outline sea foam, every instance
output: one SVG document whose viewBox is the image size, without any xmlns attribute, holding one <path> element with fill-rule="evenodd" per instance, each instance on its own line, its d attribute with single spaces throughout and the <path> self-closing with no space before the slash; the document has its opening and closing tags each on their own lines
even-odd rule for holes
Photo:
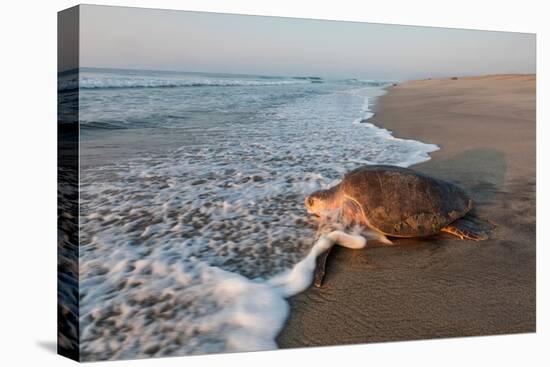
<svg viewBox="0 0 550 367">
<path fill-rule="evenodd" d="M 312 248 L 309 254 L 301 261 L 290 270 L 274 277 L 268 280 L 267 283 L 279 290 L 284 297 L 289 297 L 299 293 L 309 287 L 312 281 L 313 274 L 316 264 L 316 259 L 319 255 L 328 250 L 335 244 L 352 249 L 361 249 L 365 247 L 367 242 L 366 238 L 358 235 L 351 235 L 341 231 L 334 231 L 326 235 L 322 235 Z"/>
</svg>

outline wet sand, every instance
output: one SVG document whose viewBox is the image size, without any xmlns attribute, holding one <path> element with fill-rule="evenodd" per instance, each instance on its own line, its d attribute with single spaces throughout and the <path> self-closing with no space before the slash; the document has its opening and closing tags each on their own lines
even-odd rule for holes
<svg viewBox="0 0 550 367">
<path fill-rule="evenodd" d="M 467 78 L 411 81 L 390 88 L 388 94 L 379 100 L 377 114 L 370 122 L 393 131 L 395 137 L 410 138 L 439 145 L 441 149 L 431 155 L 433 160 L 411 167 L 428 174 L 456 183 L 468 191 L 475 201 L 478 215 L 490 219 L 498 225 L 490 240 L 482 242 L 465 242 L 445 234 L 422 240 L 396 239 L 393 246 L 373 246 L 364 250 L 352 250 L 336 247 L 329 258 L 324 288 L 312 288 L 290 299 L 291 311 L 290 317 L 277 340 L 279 347 L 284 348 L 484 335 L 534 332 L 536 327 L 535 240 L 536 223 L 535 196 L 535 77 L 522 75 L 499 75 Z"/>
</svg>

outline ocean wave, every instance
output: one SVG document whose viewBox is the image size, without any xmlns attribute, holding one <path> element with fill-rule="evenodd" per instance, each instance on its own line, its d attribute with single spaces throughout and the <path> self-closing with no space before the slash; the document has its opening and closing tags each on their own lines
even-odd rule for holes
<svg viewBox="0 0 550 367">
<path fill-rule="evenodd" d="M 358 85 L 372 87 L 384 87 L 389 85 L 393 83 L 389 81 L 372 80 L 368 79 L 360 79 L 352 78 L 350 79 L 346 79 L 343 81 L 347 84 Z"/>
<path fill-rule="evenodd" d="M 252 87 L 261 86 L 277 86 L 284 85 L 305 84 L 317 82 L 319 80 L 305 79 L 281 80 L 272 80 L 268 79 L 260 80 L 230 79 L 208 79 L 186 80 L 168 79 L 130 78 L 126 79 L 122 78 L 97 78 L 81 77 L 79 81 L 73 80 L 58 82 L 58 91 L 66 91 L 78 89 L 118 89 L 141 88 L 169 88 L 192 87 L 229 87 L 248 86 Z"/>
<path fill-rule="evenodd" d="M 79 122 L 81 128 L 90 129 L 114 130 L 122 129 L 126 129 L 131 126 L 135 128 L 138 127 L 142 127 L 148 125 L 145 123 L 134 123 L 132 124 L 127 122 L 121 121 L 90 121 L 81 119 Z"/>
<path fill-rule="evenodd" d="M 61 92 L 78 90 L 78 78 L 75 76 L 72 77 L 58 78 L 58 91 L 63 91 Z"/>
<path fill-rule="evenodd" d="M 295 76 L 297 77 L 293 77 L 293 79 L 298 80 L 304 80 L 309 81 L 312 83 L 323 83 L 323 79 L 321 77 L 313 76 Z"/>
</svg>

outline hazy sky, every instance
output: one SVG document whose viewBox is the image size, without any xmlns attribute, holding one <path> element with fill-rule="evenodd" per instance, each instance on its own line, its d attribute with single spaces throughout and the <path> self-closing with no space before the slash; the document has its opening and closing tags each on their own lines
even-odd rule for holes
<svg viewBox="0 0 550 367">
<path fill-rule="evenodd" d="M 496 73 L 535 73 L 535 34 L 463 30 L 439 28 L 403 26 L 348 22 L 220 14 L 208 13 L 83 5 L 80 14 L 80 64 L 85 67 L 101 67 L 218 72 L 277 75 L 317 75 L 327 77 L 363 77 L 403 79 L 436 76 L 469 75 Z"/>
</svg>

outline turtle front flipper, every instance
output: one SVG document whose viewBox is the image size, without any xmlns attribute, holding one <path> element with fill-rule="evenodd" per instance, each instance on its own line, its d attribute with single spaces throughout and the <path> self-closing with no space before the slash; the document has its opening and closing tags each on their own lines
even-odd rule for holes
<svg viewBox="0 0 550 367">
<path fill-rule="evenodd" d="M 344 200 L 342 201 L 340 215 L 340 220 L 345 223 L 349 225 L 357 224 L 361 225 L 365 225 L 365 218 L 361 206 L 353 199 L 349 197 L 345 196 Z"/>
<path fill-rule="evenodd" d="M 453 222 L 441 229 L 442 232 L 453 234 L 463 240 L 468 240 L 481 241 L 489 239 L 489 235 L 495 226 L 472 215 L 468 215 Z"/>
<path fill-rule="evenodd" d="M 332 246 L 329 248 L 323 253 L 317 257 L 316 261 L 316 265 L 314 273 L 314 283 L 315 287 L 320 288 L 322 285 L 323 280 L 325 275 L 326 263 L 328 257 L 330 252 L 331 252 Z"/>
<path fill-rule="evenodd" d="M 325 250 L 317 256 L 314 274 L 314 283 L 316 287 L 321 287 L 325 272 L 326 262 L 332 248 L 336 244 L 349 249 L 362 249 L 366 246 L 367 242 L 366 238 L 361 235 L 348 234 L 340 230 L 336 230 L 323 237 L 318 241 L 325 241 L 322 243 L 318 243 L 314 246 L 321 246 Z"/>
</svg>

